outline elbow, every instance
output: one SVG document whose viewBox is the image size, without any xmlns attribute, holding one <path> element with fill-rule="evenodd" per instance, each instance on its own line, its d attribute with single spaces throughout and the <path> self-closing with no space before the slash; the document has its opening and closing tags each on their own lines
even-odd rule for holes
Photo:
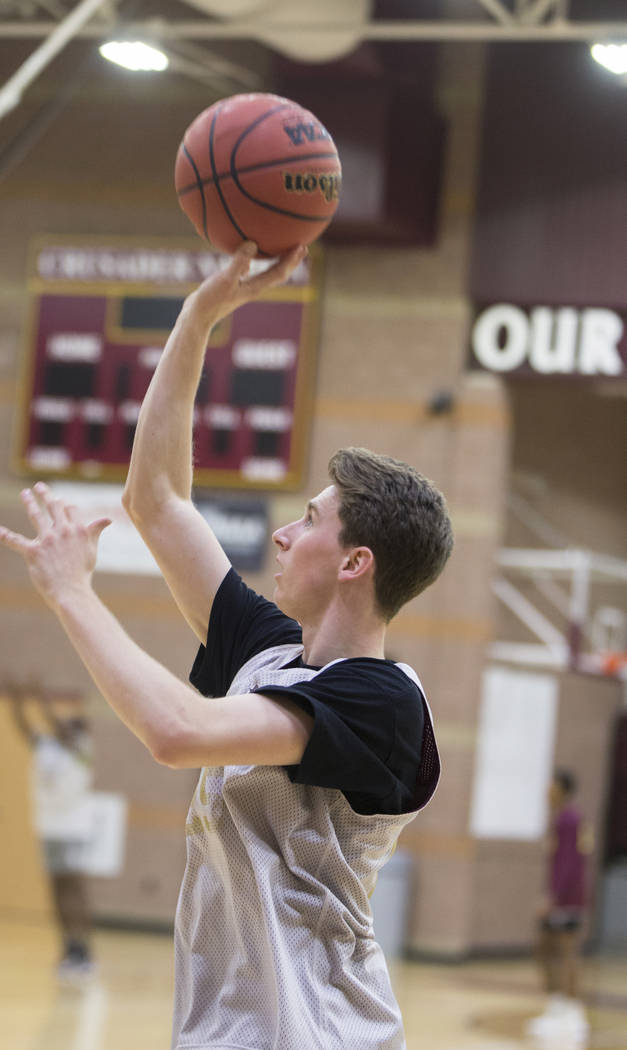
<svg viewBox="0 0 627 1050">
<path fill-rule="evenodd" d="M 122 493 L 121 502 L 123 507 L 131 521 L 136 522 L 141 518 L 140 504 L 134 486 L 127 481 L 124 489 Z"/>
<path fill-rule="evenodd" d="M 121 502 L 124 509 L 129 518 L 138 531 L 141 533 L 146 524 L 154 521 L 158 508 L 157 504 L 145 493 L 138 492 L 135 487 L 127 483 L 122 493 Z"/>
<path fill-rule="evenodd" d="M 174 769 L 193 768 L 203 764 L 197 761 L 192 753 L 193 749 L 183 727 L 171 726 L 152 735 L 147 744 L 153 759 L 159 764 Z"/>
<path fill-rule="evenodd" d="M 160 477 L 149 484 L 141 484 L 128 479 L 122 493 L 121 503 L 128 516 L 139 531 L 154 524 L 157 518 L 172 505 L 172 501 L 179 498 L 168 484 Z"/>
<path fill-rule="evenodd" d="M 174 736 L 170 734 L 161 734 L 150 740 L 148 746 L 153 759 L 159 764 L 173 769 L 182 768 L 179 760 L 180 754 L 180 748 Z"/>
</svg>

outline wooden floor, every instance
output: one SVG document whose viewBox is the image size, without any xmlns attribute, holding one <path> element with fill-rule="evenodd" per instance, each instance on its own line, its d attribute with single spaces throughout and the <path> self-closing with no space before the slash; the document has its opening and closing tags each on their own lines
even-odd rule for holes
<svg viewBox="0 0 627 1050">
<path fill-rule="evenodd" d="M 100 930 L 94 935 L 99 975 L 81 989 L 58 986 L 54 975 L 57 947 L 55 931 L 50 928 L 13 922 L 0 925 L 0 1047 L 4 1050 L 168 1050 L 171 1002 L 171 942 L 167 936 Z M 524 1022 L 540 1009 L 542 1001 L 538 993 L 536 970 L 530 961 L 478 962 L 452 966 L 399 963 L 392 965 L 393 983 L 404 1014 L 409 1050 L 536 1050 L 533 1044 L 523 1039 Z M 592 1028 L 589 1050 L 627 1050 L 627 958 L 616 957 L 586 959 L 584 985 Z M 570 1050 L 564 1045 L 550 1050 Z"/>
</svg>

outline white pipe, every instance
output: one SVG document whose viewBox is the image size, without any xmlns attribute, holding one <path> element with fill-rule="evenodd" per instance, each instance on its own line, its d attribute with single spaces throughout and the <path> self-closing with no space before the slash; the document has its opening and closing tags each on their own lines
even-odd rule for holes
<svg viewBox="0 0 627 1050">
<path fill-rule="evenodd" d="M 529 23 L 538 23 L 543 20 L 549 11 L 555 10 L 556 4 L 556 0 L 536 0 L 527 6 L 527 9 L 523 15 L 523 20 Z"/>
<path fill-rule="evenodd" d="M 561 549 L 570 546 L 570 538 L 560 531 L 554 528 L 546 518 L 524 498 L 512 492 L 507 499 L 508 507 L 515 517 L 539 539 L 546 547 Z"/>
<path fill-rule="evenodd" d="M 591 556 L 583 551 L 578 551 L 576 562 L 573 568 L 570 618 L 572 623 L 581 630 L 588 617 L 590 585 Z"/>
<path fill-rule="evenodd" d="M 565 637 L 533 604 L 510 583 L 501 577 L 497 577 L 492 582 L 492 589 L 495 594 L 517 618 L 551 650 L 561 656 L 568 651 L 568 645 Z"/>
<path fill-rule="evenodd" d="M 51 60 L 83 27 L 92 16 L 103 4 L 106 0 L 82 0 L 77 6 L 49 35 L 42 45 L 36 49 L 0 90 L 0 120 L 20 102 L 24 90 L 39 74 Z"/>
<path fill-rule="evenodd" d="M 480 6 L 490 14 L 498 21 L 503 24 L 510 24 L 513 20 L 513 16 L 504 8 L 499 0 L 477 0 Z"/>
<path fill-rule="evenodd" d="M 553 22 L 527 25 L 516 20 L 506 25 L 494 22 L 426 21 L 400 21 L 316 26 L 316 33 L 332 35 L 342 32 L 356 32 L 361 40 L 409 42 L 415 40 L 435 40 L 459 42 L 505 42 L 514 41 L 543 42 L 608 40 L 627 36 L 627 20 L 610 22 L 573 22 L 560 20 Z M 279 41 L 283 31 L 291 35 L 297 32 L 307 33 L 312 25 L 294 22 L 283 26 L 277 23 L 239 20 L 235 23 L 221 23 L 206 21 L 178 21 L 169 23 L 162 20 L 149 20 L 124 24 L 125 35 L 141 36 L 158 32 L 164 41 L 189 38 L 194 41 L 256 39 L 272 30 Z M 50 28 L 49 22 L 0 22 L 0 38 L 25 38 L 46 36 Z M 100 37 L 103 33 L 100 26 L 85 26 L 76 35 L 86 38 Z"/>
<path fill-rule="evenodd" d="M 496 555 L 496 561 L 501 567 L 525 572 L 546 571 L 565 573 L 574 573 L 580 568 L 583 557 L 596 579 L 602 578 L 606 582 L 627 582 L 627 561 L 611 556 L 573 548 L 564 550 L 550 550 L 530 548 L 501 548 Z"/>
<path fill-rule="evenodd" d="M 567 619 L 570 613 L 570 597 L 546 572 L 532 572 L 531 577 L 533 583 L 537 589 L 553 606 L 562 615 Z"/>
<path fill-rule="evenodd" d="M 531 570 L 543 570 L 569 573 L 573 571 L 577 562 L 577 550 L 550 550 L 530 548 L 501 548 L 496 555 L 496 561 L 500 566 L 512 569 Z"/>
<path fill-rule="evenodd" d="M 492 659 L 504 662 L 560 669 L 565 669 L 568 665 L 568 650 L 558 652 L 538 644 L 494 642 L 488 646 L 488 653 Z"/>
</svg>

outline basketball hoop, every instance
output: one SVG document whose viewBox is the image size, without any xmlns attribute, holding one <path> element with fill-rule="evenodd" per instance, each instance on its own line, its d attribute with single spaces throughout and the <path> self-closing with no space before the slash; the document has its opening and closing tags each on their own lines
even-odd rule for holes
<svg viewBox="0 0 627 1050">
<path fill-rule="evenodd" d="M 627 653 L 623 651 L 607 651 L 601 654 L 601 673 L 609 677 L 615 677 L 623 679 L 627 677 Z"/>
</svg>

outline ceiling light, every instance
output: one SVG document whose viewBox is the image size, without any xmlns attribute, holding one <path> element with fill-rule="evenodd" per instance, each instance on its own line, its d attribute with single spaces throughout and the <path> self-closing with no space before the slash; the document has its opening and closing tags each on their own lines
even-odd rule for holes
<svg viewBox="0 0 627 1050">
<path fill-rule="evenodd" d="M 591 48 L 592 57 L 600 64 L 614 74 L 619 75 L 627 75 L 627 43 L 617 44 L 607 44 L 595 43 Z"/>
<path fill-rule="evenodd" d="M 108 60 L 134 71 L 161 71 L 166 69 L 169 63 L 168 58 L 163 52 L 140 41 L 109 41 L 99 48 L 101 54 Z"/>
</svg>

